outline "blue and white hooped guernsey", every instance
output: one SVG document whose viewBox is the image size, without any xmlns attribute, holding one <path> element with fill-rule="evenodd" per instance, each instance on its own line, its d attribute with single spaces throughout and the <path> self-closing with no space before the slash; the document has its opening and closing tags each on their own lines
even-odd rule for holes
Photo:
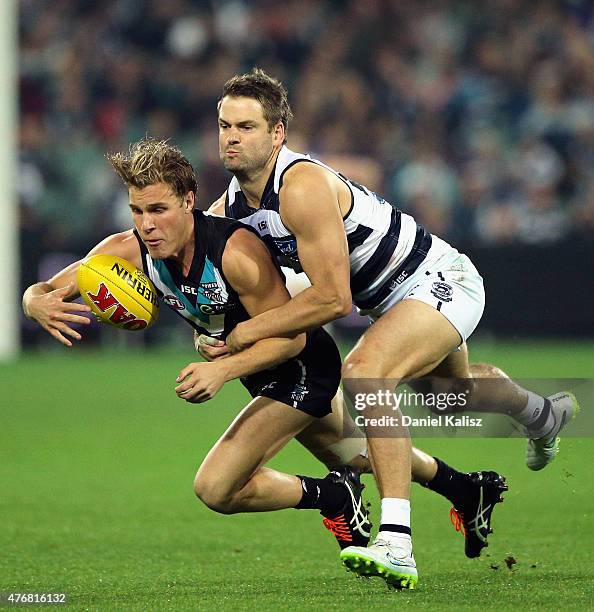
<svg viewBox="0 0 594 612">
<path fill-rule="evenodd" d="M 351 290 L 354 302 L 362 314 L 370 313 L 401 283 L 411 276 L 428 255 L 430 248 L 436 257 L 451 248 L 448 244 L 429 233 L 409 215 L 402 212 L 385 200 L 365 187 L 347 178 L 321 162 L 303 154 L 296 153 L 283 146 L 278 156 L 275 167 L 264 190 L 259 209 L 250 208 L 235 176 L 231 181 L 226 194 L 225 215 L 239 220 L 255 229 L 273 252 L 281 266 L 291 267 L 298 272 L 302 271 L 298 257 L 295 237 L 284 225 L 279 213 L 279 195 L 285 172 L 297 163 L 304 162 L 314 163 L 325 168 L 341 179 L 351 192 L 351 208 L 343 220 L 349 249 L 351 273 Z"/>
<path fill-rule="evenodd" d="M 198 332 L 223 339 L 241 321 L 247 320 L 249 316 L 243 307 L 236 292 L 229 285 L 222 271 L 221 259 L 227 240 L 233 232 L 246 226 L 235 221 L 194 210 L 194 229 L 195 243 L 193 260 L 188 275 L 184 276 L 178 264 L 172 260 L 158 260 L 151 258 L 146 247 L 135 230 L 142 254 L 143 268 L 145 272 L 153 282 L 162 301 L 177 314 L 187 320 Z"/>
</svg>

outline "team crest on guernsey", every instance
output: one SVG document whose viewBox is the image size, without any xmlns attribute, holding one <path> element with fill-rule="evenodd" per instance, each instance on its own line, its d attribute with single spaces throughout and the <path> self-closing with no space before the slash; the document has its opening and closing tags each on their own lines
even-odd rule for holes
<svg viewBox="0 0 594 612">
<path fill-rule="evenodd" d="M 199 290 L 202 295 L 213 302 L 218 303 L 224 303 L 224 298 L 222 295 L 221 288 L 217 282 L 201 282 L 199 288 Z"/>
<path fill-rule="evenodd" d="M 436 298 L 442 301 L 447 302 L 452 301 L 453 291 L 452 286 L 444 282 L 434 282 L 432 285 L 431 292 Z"/>
</svg>

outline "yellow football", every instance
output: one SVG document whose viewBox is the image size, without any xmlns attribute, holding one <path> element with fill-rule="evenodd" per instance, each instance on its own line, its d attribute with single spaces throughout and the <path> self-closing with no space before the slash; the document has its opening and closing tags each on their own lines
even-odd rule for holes
<svg viewBox="0 0 594 612">
<path fill-rule="evenodd" d="M 145 273 L 126 260 L 115 256 L 99 254 L 85 258 L 78 269 L 78 284 L 80 295 L 96 316 L 104 322 L 118 328 L 133 331 L 147 329 L 157 320 L 159 311 L 156 288 Z"/>
</svg>

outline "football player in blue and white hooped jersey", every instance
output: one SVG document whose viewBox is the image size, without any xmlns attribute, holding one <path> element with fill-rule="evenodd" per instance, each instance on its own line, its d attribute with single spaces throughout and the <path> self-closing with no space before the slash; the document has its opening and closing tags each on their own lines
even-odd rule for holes
<svg viewBox="0 0 594 612">
<path fill-rule="evenodd" d="M 527 459 L 530 469 L 542 469 L 557 453 L 557 434 L 566 418 L 574 413 L 574 403 L 566 393 L 547 399 L 517 387 L 498 368 L 485 364 L 469 365 L 465 342 L 480 321 L 484 306 L 483 280 L 469 259 L 367 188 L 352 181 L 318 161 L 286 148 L 288 122 L 292 115 L 284 86 L 258 68 L 250 73 L 232 78 L 225 84 L 218 106 L 219 152 L 223 165 L 234 175 L 227 191 L 213 206 L 210 211 L 238 218 L 258 231 L 282 264 L 305 272 L 312 285 L 280 307 L 239 324 L 227 338 L 226 349 L 235 353 L 265 338 L 286 336 L 311 329 L 349 314 L 352 302 L 374 322 L 345 360 L 342 371 L 345 387 L 352 397 L 388 392 L 400 381 L 432 373 L 465 381 L 473 410 L 497 411 L 511 414 L 526 427 L 529 440 Z M 381 525 L 375 544 L 366 549 L 351 548 L 340 553 L 343 560 L 354 572 L 382 574 L 398 586 L 414 586 L 417 576 L 410 535 L 410 504 L 411 444 L 405 428 L 387 430 L 379 416 L 395 415 L 391 406 L 382 411 L 372 400 L 363 409 L 367 427 L 368 445 L 382 502 Z M 492 508 L 499 497 L 493 482 L 485 482 L 486 507 Z M 481 394 L 480 377 L 501 379 Z M 465 527 L 470 529 L 472 520 L 465 516 Z M 487 531 L 476 535 L 482 542 Z"/>
</svg>

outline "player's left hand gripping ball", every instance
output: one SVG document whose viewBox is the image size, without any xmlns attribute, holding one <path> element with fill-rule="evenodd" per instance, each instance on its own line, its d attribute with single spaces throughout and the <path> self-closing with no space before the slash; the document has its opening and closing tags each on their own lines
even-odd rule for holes
<svg viewBox="0 0 594 612">
<path fill-rule="evenodd" d="M 78 271 L 78 287 L 82 298 L 91 308 L 94 314 L 103 322 L 125 330 L 136 331 L 146 329 L 157 320 L 159 311 L 156 289 L 145 273 L 126 260 L 115 256 L 98 254 L 85 259 L 81 264 Z"/>
</svg>

